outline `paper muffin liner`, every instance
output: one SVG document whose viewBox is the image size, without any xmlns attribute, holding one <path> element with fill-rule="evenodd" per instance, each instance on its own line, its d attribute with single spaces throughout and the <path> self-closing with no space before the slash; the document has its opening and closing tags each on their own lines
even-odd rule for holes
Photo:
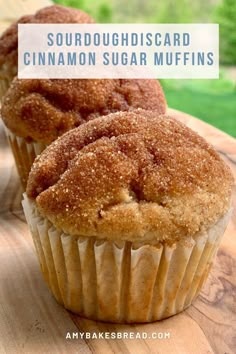
<svg viewBox="0 0 236 354">
<path fill-rule="evenodd" d="M 26 187 L 28 176 L 32 165 L 37 155 L 39 155 L 47 146 L 46 144 L 33 142 L 27 142 L 25 138 L 19 137 L 14 134 L 5 126 L 5 130 L 15 161 L 17 169 L 21 182 L 23 189 L 27 188 Z"/>
<path fill-rule="evenodd" d="M 31 230 L 37 254 L 45 281 L 58 302 L 62 304 L 68 310 L 91 319 L 113 322 L 150 322 L 168 317 L 180 312 L 190 305 L 199 292 L 207 276 L 220 241 L 230 217 L 230 211 L 206 232 L 197 235 L 195 239 L 189 238 L 187 242 L 179 242 L 171 246 L 167 244 L 145 245 L 124 241 L 118 242 L 99 240 L 94 237 L 77 237 L 68 235 L 55 228 L 51 222 L 41 216 L 37 210 L 35 203 L 31 201 L 24 194 L 23 206 L 26 218 Z"/>
</svg>

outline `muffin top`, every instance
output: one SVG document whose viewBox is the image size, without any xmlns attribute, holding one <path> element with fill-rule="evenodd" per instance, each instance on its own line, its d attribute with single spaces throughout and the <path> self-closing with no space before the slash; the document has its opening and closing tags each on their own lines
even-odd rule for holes
<svg viewBox="0 0 236 354">
<path fill-rule="evenodd" d="M 0 69 L 6 62 L 8 67 L 17 67 L 18 55 L 18 23 L 38 23 L 36 24 L 45 23 L 94 23 L 94 21 L 89 15 L 84 12 L 80 10 L 70 8 L 58 5 L 51 5 L 53 6 L 46 7 L 40 10 L 33 15 L 28 15 L 21 17 L 18 21 L 14 23 L 4 32 L 0 38 Z"/>
<path fill-rule="evenodd" d="M 130 79 L 117 79 L 113 80 L 109 79 L 45 79 L 24 79 L 15 79 L 3 100 L 2 107 L 2 117 L 7 127 L 16 135 L 25 138 L 29 141 L 41 142 L 48 144 L 67 131 L 78 126 L 87 121 L 103 115 L 118 111 L 126 111 L 132 109 L 139 108 L 156 110 L 161 114 L 165 113 L 166 109 L 166 103 L 161 86 L 157 80 Z"/>
<path fill-rule="evenodd" d="M 196 133 L 181 123 L 170 117 L 139 109 L 131 112 L 118 112 L 88 122 L 58 138 L 37 158 L 30 173 L 27 188 L 27 196 L 35 202 L 38 210 L 58 228 L 68 234 L 78 236 L 94 236 L 101 239 L 143 242 L 172 242 L 192 236 L 208 228 L 220 218 L 229 209 L 233 183 L 233 178 L 229 168 L 210 145 Z"/>
</svg>

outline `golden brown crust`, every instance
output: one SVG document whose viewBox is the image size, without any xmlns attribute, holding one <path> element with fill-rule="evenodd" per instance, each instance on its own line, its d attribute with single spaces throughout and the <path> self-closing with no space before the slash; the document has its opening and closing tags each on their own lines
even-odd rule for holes
<svg viewBox="0 0 236 354">
<path fill-rule="evenodd" d="M 94 80 L 90 79 L 86 80 L 74 79 L 34 80 L 30 79 L 24 80 L 15 79 L 4 98 L 2 106 L 2 117 L 6 125 L 15 135 L 38 142 L 42 142 L 48 144 L 67 131 L 78 126 L 87 121 L 112 112 L 121 111 L 138 108 L 158 110 L 161 115 L 166 112 L 166 104 L 163 92 L 161 86 L 157 80 L 112 80 L 106 79 Z"/>
<path fill-rule="evenodd" d="M 33 15 L 29 15 L 21 17 L 18 21 L 14 23 L 4 32 L 0 38 L 0 76 L 5 77 L 12 80 L 17 73 L 18 49 L 18 29 L 17 27 L 18 23 L 82 23 L 94 23 L 94 20 L 86 13 L 80 10 L 70 8 L 58 5 L 53 5 L 48 7 L 41 9 Z"/>
<path fill-rule="evenodd" d="M 233 178 L 229 168 L 214 150 L 204 139 L 181 123 L 167 116 L 159 116 L 156 112 L 137 110 L 132 112 L 120 112 L 93 120 L 67 133 L 49 146 L 36 160 L 30 174 L 27 187 L 27 196 L 35 200 L 40 212 L 58 228 L 69 234 L 118 240 L 122 239 L 142 242 L 159 240 L 172 242 L 186 236 L 195 235 L 200 230 L 206 229 L 218 220 L 229 208 L 233 182 Z"/>
</svg>

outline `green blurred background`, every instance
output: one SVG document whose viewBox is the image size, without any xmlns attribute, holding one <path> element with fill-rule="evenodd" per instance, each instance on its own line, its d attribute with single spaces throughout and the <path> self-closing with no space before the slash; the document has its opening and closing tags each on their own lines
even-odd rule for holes
<svg viewBox="0 0 236 354">
<path fill-rule="evenodd" d="M 94 17 L 97 22 L 106 23 L 203 23 L 215 22 L 220 24 L 220 61 L 221 65 L 220 74 L 220 79 L 212 80 L 161 80 L 169 106 L 191 114 L 211 124 L 233 136 L 236 137 L 236 0 L 146 0 L 54 0 L 54 2 L 59 4 L 82 9 Z"/>
</svg>

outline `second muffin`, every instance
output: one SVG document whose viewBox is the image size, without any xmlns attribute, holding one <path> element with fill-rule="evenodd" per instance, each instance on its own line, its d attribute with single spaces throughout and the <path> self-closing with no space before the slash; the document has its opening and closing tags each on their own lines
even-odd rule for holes
<svg viewBox="0 0 236 354">
<path fill-rule="evenodd" d="M 95 80 L 66 79 L 62 80 L 22 80 L 16 79 L 11 86 L 4 98 L 2 106 L 2 118 L 6 127 L 6 131 L 14 156 L 23 187 L 25 188 L 29 172 L 32 164 L 36 156 L 49 144 L 59 136 L 69 130 L 97 117 L 118 111 L 126 111 L 137 108 L 150 109 L 156 110 L 160 113 L 165 113 L 166 109 L 166 103 L 161 86 L 157 80 L 111 80 L 107 79 Z"/>
</svg>

